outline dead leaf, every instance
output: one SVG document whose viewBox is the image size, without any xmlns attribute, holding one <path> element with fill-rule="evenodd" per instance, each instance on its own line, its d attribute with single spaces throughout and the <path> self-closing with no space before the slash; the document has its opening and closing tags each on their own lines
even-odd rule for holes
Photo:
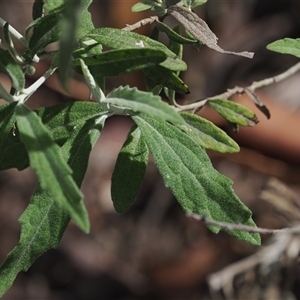
<svg viewBox="0 0 300 300">
<path fill-rule="evenodd" d="M 230 54 L 241 56 L 249 58 L 253 58 L 254 54 L 253 52 L 246 52 L 248 51 L 241 52 L 237 52 L 227 51 L 218 46 L 217 43 L 218 38 L 211 30 L 204 20 L 203 20 L 197 15 L 190 10 L 182 6 L 176 5 L 168 7 L 168 14 L 171 15 L 179 22 L 199 41 L 208 47 L 212 49 L 221 53 Z"/>
</svg>

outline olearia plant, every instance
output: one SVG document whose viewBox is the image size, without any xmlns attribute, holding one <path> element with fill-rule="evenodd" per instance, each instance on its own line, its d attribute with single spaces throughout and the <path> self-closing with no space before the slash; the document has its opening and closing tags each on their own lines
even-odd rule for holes
<svg viewBox="0 0 300 300">
<path fill-rule="evenodd" d="M 248 93 L 258 107 L 270 118 L 269 111 L 255 93 L 256 89 L 284 79 L 299 70 L 298 64 L 282 74 L 253 84 L 245 88 L 237 87 L 217 96 L 197 101 L 185 106 L 179 106 L 176 102 L 176 93 L 185 94 L 189 92 L 187 84 L 180 79 L 179 73 L 187 70 L 187 65 L 182 59 L 183 45 L 191 45 L 198 48 L 205 46 L 225 54 L 241 55 L 251 59 L 253 53 L 245 52 L 237 53 L 224 50 L 217 45 L 217 38 L 204 21 L 191 10 L 195 7 L 204 4 L 206 0 L 182 1 L 168 8 L 165 0 L 143 1 L 133 6 L 133 11 L 152 9 L 158 14 L 122 29 L 112 28 L 95 28 L 88 10 L 92 0 L 75 0 L 71 1 L 57 0 L 35 0 L 33 7 L 33 21 L 21 34 L 0 17 L 0 24 L 3 28 L 5 38 L 0 49 L 0 70 L 10 78 L 12 88 L 7 92 L 0 82 L 0 97 L 9 102 L 0 107 L 0 170 L 15 168 L 21 170 L 30 167 L 36 172 L 39 182 L 31 198 L 30 203 L 20 218 L 21 228 L 20 240 L 0 267 L 0 296 L 7 291 L 20 271 L 26 271 L 36 258 L 51 248 L 57 247 L 70 220 L 86 233 L 90 230 L 89 218 L 80 189 L 88 164 L 89 155 L 99 137 L 107 119 L 115 115 L 124 115 L 135 122 L 117 158 L 111 182 L 111 196 L 116 212 L 122 213 L 129 209 L 143 181 L 150 152 L 167 188 L 171 190 L 185 212 L 203 220 L 214 234 L 223 230 L 239 239 L 260 246 L 260 232 L 252 219 L 251 211 L 241 202 L 232 189 L 232 181 L 215 170 L 212 165 L 205 149 L 229 153 L 239 152 L 239 146 L 224 132 L 209 121 L 194 114 L 205 105 L 209 105 L 227 120 L 235 129 L 239 126 L 254 126 L 257 122 L 257 116 L 247 108 L 228 99 L 235 93 Z M 74 101 L 32 111 L 25 102 L 55 71 L 58 75 L 62 84 L 66 89 L 72 72 L 82 74 L 95 101 Z M 133 87 L 119 87 L 105 95 L 105 81 L 107 77 L 130 73 L 141 69 L 144 75 L 148 91 L 141 91 Z M 300 56 L 299 40 L 285 39 L 267 46 L 271 50 Z M 49 70 L 32 85 L 25 89 L 26 75 L 35 73 L 34 64 L 48 58 L 52 60 Z M 134 32 L 135 28 L 153 23 L 154 27 L 151 38 Z M 173 17 L 186 29 L 182 35 L 178 26 L 172 29 L 163 22 L 166 17 Z M 21 53 L 16 52 L 13 39 L 20 41 L 27 48 Z M 168 47 L 159 41 L 160 32 L 166 33 L 169 39 Z M 172 105 L 163 102 L 159 95 L 162 89 Z M 48 51 L 46 47 L 56 41 L 58 50 Z M 106 46 L 111 50 L 103 51 L 102 46 Z"/>
</svg>

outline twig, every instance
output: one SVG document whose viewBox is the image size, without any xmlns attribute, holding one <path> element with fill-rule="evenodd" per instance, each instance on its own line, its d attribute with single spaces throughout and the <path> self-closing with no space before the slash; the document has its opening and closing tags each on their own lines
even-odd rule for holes
<svg viewBox="0 0 300 300">
<path fill-rule="evenodd" d="M 278 75 L 258 81 L 255 81 L 250 85 L 246 87 L 241 87 L 237 86 L 232 89 L 229 89 L 224 93 L 207 98 L 200 100 L 190 104 L 177 107 L 177 111 L 191 111 L 196 112 L 204 106 L 208 100 L 223 99 L 228 99 L 236 94 L 240 94 L 247 93 L 251 98 L 257 106 L 262 107 L 264 106 L 262 102 L 257 95 L 255 91 L 260 88 L 265 87 L 284 80 L 293 75 L 300 70 L 300 62 L 299 62 L 284 72 Z"/>
<path fill-rule="evenodd" d="M 300 245 L 299 236 L 291 234 L 292 232 L 299 234 L 300 230 L 299 224 L 294 225 L 290 231 L 274 236 L 271 243 L 264 247 L 260 248 L 260 250 L 252 255 L 242 260 L 232 264 L 219 271 L 209 275 L 208 280 L 209 287 L 212 294 L 218 293 L 223 290 L 227 297 L 232 299 L 234 287 L 234 278 L 241 274 L 245 274 L 250 271 L 258 273 L 257 281 L 264 282 L 262 277 L 267 277 L 269 282 L 271 281 L 269 276 L 272 269 L 270 266 L 275 263 L 288 265 L 295 264 L 299 253 Z M 284 254 L 285 256 L 284 260 L 279 260 Z M 293 248 L 293 252 L 289 250 Z M 253 278 L 253 273 L 251 277 Z"/>
<path fill-rule="evenodd" d="M 148 24 L 152 24 L 154 22 L 158 20 L 158 16 L 151 16 L 151 17 L 143 19 L 131 25 L 127 24 L 126 23 L 126 27 L 122 28 L 122 30 L 131 31 L 135 30 L 139 28 Z"/>
<path fill-rule="evenodd" d="M 287 228 L 277 229 L 270 229 L 255 227 L 245 225 L 241 224 L 235 224 L 223 222 L 221 222 L 209 219 L 204 216 L 201 216 L 193 213 L 191 214 L 187 214 L 191 217 L 195 219 L 203 222 L 208 225 L 211 225 L 218 226 L 225 229 L 230 230 L 246 231 L 250 233 L 270 234 L 287 232 L 294 233 L 300 233 L 300 227 Z"/>
</svg>

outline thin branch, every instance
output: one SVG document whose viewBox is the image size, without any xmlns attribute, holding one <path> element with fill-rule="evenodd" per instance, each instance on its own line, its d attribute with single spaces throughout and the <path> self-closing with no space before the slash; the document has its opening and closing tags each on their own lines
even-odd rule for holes
<svg viewBox="0 0 300 300">
<path fill-rule="evenodd" d="M 273 263 L 290 265 L 295 264 L 299 253 L 300 245 L 299 235 L 294 236 L 291 232 L 299 234 L 300 230 L 299 224 L 294 225 L 290 231 L 280 234 L 275 235 L 269 244 L 259 249 L 259 251 L 248 257 L 240 261 L 236 262 L 221 270 L 208 276 L 208 283 L 212 294 L 222 291 L 226 294 L 227 298 L 232 298 L 234 287 L 234 278 L 241 274 L 246 274 L 251 271 L 257 273 L 258 278 L 263 279 L 263 277 L 267 277 L 273 268 L 269 267 L 275 264 Z M 285 254 L 284 260 L 279 259 Z M 289 251 L 289 249 L 293 249 L 293 251 Z"/>
<path fill-rule="evenodd" d="M 35 81 L 32 85 L 25 89 L 24 88 L 22 92 L 20 95 L 14 96 L 15 101 L 20 101 L 18 102 L 24 103 L 49 77 L 55 72 L 57 68 L 52 68 L 54 69 L 49 69 L 45 74 Z"/>
<path fill-rule="evenodd" d="M 126 27 L 122 28 L 122 30 L 131 31 L 135 30 L 139 28 L 148 24 L 152 24 L 154 22 L 158 20 L 158 16 L 151 16 L 151 17 L 143 19 L 131 25 L 127 24 L 126 23 Z"/>
<path fill-rule="evenodd" d="M 229 89 L 224 93 L 207 98 L 200 100 L 190 104 L 177 107 L 177 111 L 191 111 L 196 112 L 204 106 L 208 100 L 221 99 L 228 99 L 236 94 L 240 94 L 247 93 L 251 98 L 257 106 L 262 107 L 263 103 L 256 94 L 255 91 L 260 88 L 265 87 L 284 80 L 293 75 L 300 70 L 300 62 L 299 62 L 284 72 L 278 75 L 258 81 L 253 82 L 252 84 L 246 87 L 241 87 L 237 86 L 232 89 Z"/>
<path fill-rule="evenodd" d="M 26 39 L 23 36 L 23 35 L 18 32 L 15 28 L 10 25 L 9 26 L 9 32 L 19 40 L 23 45 L 27 47 L 28 46 L 27 43 Z M 4 26 L 7 22 L 1 18 L 0 19 L 0 26 L 4 27 Z"/>
<path fill-rule="evenodd" d="M 223 222 L 221 222 L 209 219 L 204 216 L 197 215 L 192 213 L 187 215 L 195 219 L 203 222 L 208 225 L 211 225 L 218 226 L 224 229 L 231 230 L 245 231 L 251 233 L 270 234 L 287 232 L 294 233 L 300 233 L 300 227 L 287 228 L 277 229 L 270 229 L 255 227 L 245 225 L 241 224 L 235 224 Z"/>
</svg>

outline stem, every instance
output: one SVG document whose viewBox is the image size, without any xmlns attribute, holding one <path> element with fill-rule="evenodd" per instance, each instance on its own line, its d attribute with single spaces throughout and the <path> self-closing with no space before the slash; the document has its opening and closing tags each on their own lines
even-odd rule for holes
<svg viewBox="0 0 300 300">
<path fill-rule="evenodd" d="M 49 69 L 45 74 L 35 81 L 32 85 L 27 88 L 23 90 L 22 94 L 15 96 L 15 100 L 19 101 L 21 103 L 25 103 L 25 102 L 40 86 L 55 72 L 57 68 L 53 68 L 55 69 Z"/>
<path fill-rule="evenodd" d="M 275 229 L 271 229 L 255 227 L 245 225 L 241 224 L 235 224 L 223 222 L 221 222 L 209 219 L 204 216 L 197 215 L 198 214 L 189 214 L 189 216 L 197 220 L 202 221 L 206 224 L 211 225 L 218 226 L 224 229 L 230 230 L 234 230 L 245 231 L 251 233 L 269 234 L 287 232 L 300 233 L 300 227 L 289 228 Z"/>
<path fill-rule="evenodd" d="M 157 16 L 151 16 L 151 17 L 143 19 L 131 25 L 128 25 L 127 23 L 126 27 L 122 28 L 124 30 L 128 31 L 132 31 L 148 24 L 151 24 L 159 19 L 158 18 Z"/>
<path fill-rule="evenodd" d="M 265 87 L 284 80 L 293 75 L 300 70 L 300 62 L 299 62 L 284 72 L 278 75 L 258 81 L 253 82 L 252 84 L 246 87 L 241 87 L 237 86 L 232 89 L 229 89 L 224 93 L 207 98 L 201 100 L 197 100 L 196 102 L 178 107 L 177 108 L 178 111 L 191 111 L 196 112 L 204 106 L 208 100 L 221 99 L 227 99 L 231 97 L 235 94 L 247 93 L 255 103 L 259 106 L 264 106 L 262 102 L 259 98 L 255 91 L 260 88 Z"/>
<path fill-rule="evenodd" d="M 9 28 L 9 32 L 18 39 L 21 43 L 27 47 L 28 46 L 27 43 L 26 39 L 23 36 L 23 35 L 18 32 L 15 28 L 10 25 Z M 0 26 L 4 27 L 4 26 L 7 22 L 1 18 L 0 19 Z"/>
</svg>

